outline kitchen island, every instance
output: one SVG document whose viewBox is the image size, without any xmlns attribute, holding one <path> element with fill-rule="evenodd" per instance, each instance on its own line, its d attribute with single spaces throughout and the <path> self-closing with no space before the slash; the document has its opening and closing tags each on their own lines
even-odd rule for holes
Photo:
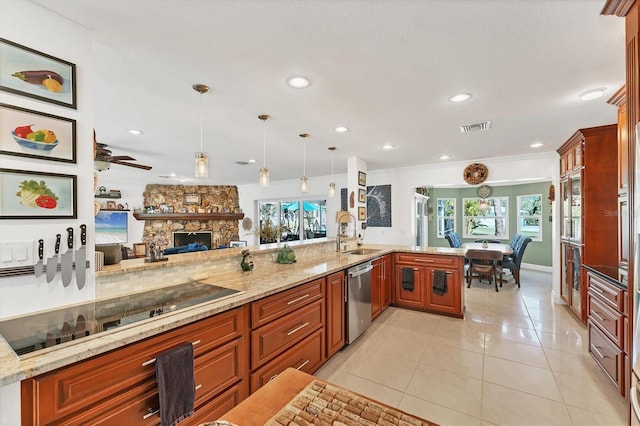
<svg viewBox="0 0 640 426">
<path fill-rule="evenodd" d="M 180 282 L 196 281 L 239 291 L 224 298 L 177 310 L 50 347 L 18 357 L 4 340 L 0 344 L 0 383 L 4 385 L 91 360 L 115 353 L 121 348 L 162 338 L 187 327 L 197 327 L 199 323 L 229 316 L 241 330 L 237 331 L 237 363 L 249 363 L 248 358 L 256 353 L 254 342 L 249 345 L 250 336 L 273 325 L 249 325 L 255 315 L 248 307 L 255 307 L 257 302 L 308 286 L 316 285 L 320 295 L 295 313 L 291 312 L 284 317 L 296 316 L 301 312 L 312 317 L 317 314 L 318 326 L 305 335 L 309 346 L 314 338 L 324 353 L 325 319 L 324 287 L 326 278 L 336 274 L 344 274 L 345 269 L 368 260 L 395 253 L 462 260 L 465 250 L 445 248 L 421 248 L 401 246 L 367 246 L 377 251 L 364 255 L 337 253 L 332 250 L 333 243 L 317 243 L 312 247 L 294 246 L 299 260 L 293 264 L 278 264 L 271 261 L 275 249 L 254 252 L 255 270 L 246 273 L 239 270 L 240 249 L 234 249 L 176 255 L 166 262 L 155 264 L 144 263 L 142 259 L 122 262 L 98 274 L 98 280 L 104 279 L 109 283 L 122 282 L 125 289 L 134 281 L 145 284 L 144 273 L 162 274 L 164 284 L 174 285 Z M 276 355 L 267 354 L 264 359 L 256 360 L 250 367 L 244 366 L 240 368 L 246 379 L 247 371 L 260 372 L 273 366 Z M 141 289 L 131 289 L 124 293 L 121 288 L 111 294 L 135 296 Z M 239 393 L 232 406 L 248 394 L 248 388 Z M 283 352 L 290 353 L 298 342 L 292 342 L 290 346 L 283 346 Z M 322 353 L 318 362 L 323 363 L 327 357 Z M 462 282 L 451 283 L 453 287 L 460 287 Z M 260 386 L 251 384 L 251 391 Z M 315 363 L 316 369 L 322 364 Z M 460 269 L 458 277 L 463 275 Z"/>
</svg>

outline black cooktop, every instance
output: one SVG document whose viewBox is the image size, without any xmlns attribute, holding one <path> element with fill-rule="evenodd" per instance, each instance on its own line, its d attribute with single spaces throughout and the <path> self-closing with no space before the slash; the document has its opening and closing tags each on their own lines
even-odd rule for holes
<svg viewBox="0 0 640 426">
<path fill-rule="evenodd" d="M 0 333 L 7 341 L 17 355 L 22 355 L 136 322 L 238 293 L 240 291 L 197 282 L 183 284 L 85 304 L 66 307 L 52 311 L 42 312 L 8 320 L 0 321 Z"/>
</svg>

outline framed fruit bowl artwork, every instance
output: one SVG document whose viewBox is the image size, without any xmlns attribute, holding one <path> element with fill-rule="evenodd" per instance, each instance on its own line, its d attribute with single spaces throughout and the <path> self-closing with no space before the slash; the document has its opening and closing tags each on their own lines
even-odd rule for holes
<svg viewBox="0 0 640 426">
<path fill-rule="evenodd" d="M 2 38 L 0 38 L 0 67 L 3 71 L 0 75 L 0 90 L 76 109 L 76 68 L 75 64 Z"/>
<path fill-rule="evenodd" d="M 0 169 L 0 219 L 64 219 L 77 218 L 77 201 L 76 197 L 77 189 L 76 176 L 72 175 L 5 169 Z"/>
<path fill-rule="evenodd" d="M 40 112 L 6 104 L 0 102 L 0 154 L 54 161 L 72 163 L 76 163 L 76 120 Z"/>
</svg>

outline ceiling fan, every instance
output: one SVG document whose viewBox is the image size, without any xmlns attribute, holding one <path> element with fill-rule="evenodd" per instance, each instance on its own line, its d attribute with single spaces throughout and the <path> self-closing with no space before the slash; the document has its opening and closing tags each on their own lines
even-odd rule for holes
<svg viewBox="0 0 640 426">
<path fill-rule="evenodd" d="M 112 151 L 108 149 L 106 144 L 98 143 L 95 138 L 95 130 L 94 133 L 94 168 L 99 171 L 108 170 L 112 164 L 117 164 L 125 166 L 128 166 L 145 170 L 149 170 L 153 168 L 150 166 L 139 164 L 129 162 L 131 161 L 136 161 L 136 159 L 127 155 L 112 155 Z"/>
</svg>

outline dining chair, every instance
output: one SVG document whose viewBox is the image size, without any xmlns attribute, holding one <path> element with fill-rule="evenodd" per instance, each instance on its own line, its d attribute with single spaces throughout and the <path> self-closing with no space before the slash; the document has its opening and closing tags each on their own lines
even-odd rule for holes
<svg viewBox="0 0 640 426">
<path fill-rule="evenodd" d="M 509 259 L 503 258 L 501 262 L 502 269 L 501 276 L 501 281 L 500 286 L 502 286 L 502 273 L 504 273 L 504 269 L 509 269 L 517 284 L 520 289 L 520 267 L 525 250 L 527 246 L 532 240 L 530 237 L 523 237 L 517 242 L 515 248 L 513 246 L 514 252 Z"/>
<path fill-rule="evenodd" d="M 501 276 L 503 272 L 500 263 L 503 257 L 502 252 L 498 250 L 486 250 L 470 249 L 466 252 L 465 257 L 468 262 L 468 266 L 466 272 L 466 276 L 467 288 L 470 288 L 472 279 L 476 277 L 480 280 L 484 277 L 489 277 L 489 281 L 491 282 L 490 275 L 493 274 L 493 280 L 496 292 L 498 292 L 498 276 Z"/>
<path fill-rule="evenodd" d="M 446 232 L 445 236 L 451 248 L 459 248 L 462 244 L 462 242 L 460 238 L 458 233 L 454 231 L 451 231 L 447 233 Z"/>
</svg>

